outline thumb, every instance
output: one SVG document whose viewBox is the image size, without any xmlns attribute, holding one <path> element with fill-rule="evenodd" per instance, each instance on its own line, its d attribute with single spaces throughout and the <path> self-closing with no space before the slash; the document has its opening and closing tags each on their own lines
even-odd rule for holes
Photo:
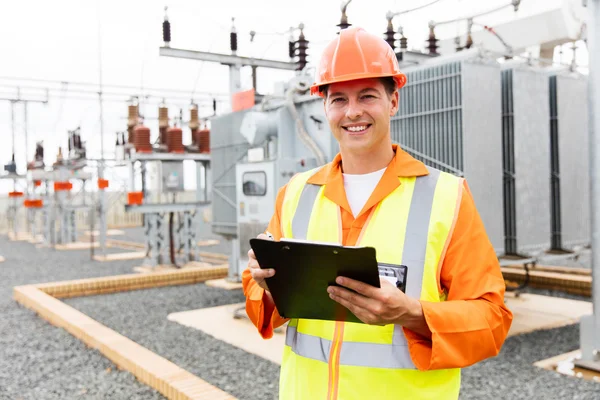
<svg viewBox="0 0 600 400">
<path fill-rule="evenodd" d="M 270 234 L 269 234 L 262 233 L 257 236 L 258 239 L 269 240 L 274 240 L 273 236 Z"/>
</svg>

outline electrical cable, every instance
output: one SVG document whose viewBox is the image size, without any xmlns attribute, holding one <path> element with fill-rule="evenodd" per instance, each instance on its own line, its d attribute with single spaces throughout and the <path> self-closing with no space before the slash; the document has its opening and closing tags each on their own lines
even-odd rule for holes
<svg viewBox="0 0 600 400">
<path fill-rule="evenodd" d="M 399 12 L 393 13 L 391 11 L 386 14 L 386 18 L 388 19 L 396 17 L 396 16 L 405 14 L 413 12 L 433 5 L 443 0 L 434 0 L 428 3 L 411 9 L 405 10 Z"/>
<path fill-rule="evenodd" d="M 295 93 L 304 93 L 311 87 L 300 81 L 292 84 L 286 95 L 286 105 L 293 117 L 296 125 L 296 132 L 304 144 L 312 151 L 316 158 L 319 166 L 324 165 L 326 162 L 324 154 L 315 141 L 307 132 L 295 106 L 294 97 Z"/>
<path fill-rule="evenodd" d="M 63 81 L 48 80 L 35 78 L 11 77 L 0 76 L 0 80 L 37 82 L 60 86 L 67 85 L 74 90 L 73 86 L 93 87 L 88 92 L 97 94 L 98 88 L 98 83 L 83 82 Z M 158 88 L 148 88 L 144 89 L 149 92 L 156 92 L 157 97 L 161 93 L 177 93 L 189 95 L 189 90 Z M 103 84 L 103 87 L 107 89 L 120 89 L 134 91 L 139 91 L 139 87 L 134 86 L 111 84 Z M 216 96 L 219 97 L 228 97 L 229 93 L 203 92 L 199 92 L 197 94 L 212 98 Z M 46 88 L 39 88 L 40 90 Z"/>
<path fill-rule="evenodd" d="M 473 21 L 472 24 L 475 25 L 479 26 L 483 28 L 494 35 L 506 48 L 509 52 L 510 53 L 512 53 L 512 48 L 492 27 L 484 24 L 480 24 Z"/>
</svg>

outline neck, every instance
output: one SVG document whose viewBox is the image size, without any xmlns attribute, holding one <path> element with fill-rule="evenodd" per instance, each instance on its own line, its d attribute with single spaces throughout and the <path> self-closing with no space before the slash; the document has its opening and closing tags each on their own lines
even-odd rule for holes
<svg viewBox="0 0 600 400">
<path fill-rule="evenodd" d="M 359 153 L 355 151 L 351 151 L 347 149 L 340 149 L 340 152 L 342 160 L 342 172 L 348 174 L 365 174 L 377 171 L 387 167 L 394 157 L 394 152 L 390 143 L 384 143 L 376 148 L 370 149 Z"/>
</svg>

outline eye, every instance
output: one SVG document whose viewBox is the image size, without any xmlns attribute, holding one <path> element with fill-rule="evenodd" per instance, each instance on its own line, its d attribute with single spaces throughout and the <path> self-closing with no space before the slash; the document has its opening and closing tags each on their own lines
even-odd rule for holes
<svg viewBox="0 0 600 400">
<path fill-rule="evenodd" d="M 360 98 L 365 99 L 372 99 L 377 98 L 373 95 L 369 94 L 365 95 L 364 95 Z"/>
<path fill-rule="evenodd" d="M 335 98 L 330 101 L 333 103 L 338 103 L 343 101 L 345 99 L 341 98 L 337 97 L 339 98 Z"/>
</svg>

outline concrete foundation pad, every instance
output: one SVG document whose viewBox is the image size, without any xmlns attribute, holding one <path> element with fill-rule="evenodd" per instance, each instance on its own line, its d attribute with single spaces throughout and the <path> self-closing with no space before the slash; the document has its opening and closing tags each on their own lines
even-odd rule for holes
<svg viewBox="0 0 600 400">
<path fill-rule="evenodd" d="M 219 240 L 215 239 L 208 239 L 206 240 L 202 240 L 197 242 L 197 246 L 201 247 L 218 245 L 220 242 Z"/>
<path fill-rule="evenodd" d="M 224 279 L 210 280 L 205 282 L 206 285 L 209 286 L 227 290 L 235 290 L 242 289 L 242 283 L 240 282 L 229 282 L 226 278 Z"/>
<path fill-rule="evenodd" d="M 114 229 L 108 229 L 106 232 L 106 236 L 116 236 L 123 235 L 126 233 L 122 230 Z M 94 237 L 98 237 L 99 236 L 99 232 L 100 231 L 96 230 L 92 232 Z M 91 232 L 89 230 L 84 232 L 84 235 L 89 236 L 90 236 Z"/>
<path fill-rule="evenodd" d="M 146 257 L 146 252 L 143 251 L 139 252 L 131 252 L 117 253 L 102 255 L 95 255 L 94 260 L 102 262 L 117 261 L 127 260 L 142 259 Z"/>
<path fill-rule="evenodd" d="M 509 336 L 521 334 L 543 329 L 550 329 L 577 323 L 582 316 L 592 314 L 592 304 L 589 302 L 545 296 L 530 294 L 521 294 L 519 297 L 506 293 L 506 303 L 509 309 L 513 312 L 514 316 L 511 328 L 509 332 Z"/>
<path fill-rule="evenodd" d="M 91 243 L 89 242 L 71 242 L 73 243 L 60 244 L 56 244 L 55 247 L 56 250 L 79 250 L 90 249 L 93 245 L 94 249 L 100 247 L 98 242 Z"/>
<path fill-rule="evenodd" d="M 280 365 L 285 341 L 285 329 L 278 329 L 270 340 L 262 339 L 256 328 L 246 316 L 243 303 L 229 305 L 175 313 L 169 314 L 167 319 L 201 331 L 250 353 L 257 355 Z M 243 318 L 233 318 L 237 309 L 239 315 Z"/>
<path fill-rule="evenodd" d="M 227 265 L 217 265 L 209 263 L 195 261 L 191 261 L 179 268 L 169 264 L 161 264 L 154 266 L 138 266 L 133 268 L 134 271 L 140 273 L 150 273 L 155 272 L 174 271 L 187 269 L 192 268 L 199 268 L 222 267 L 227 268 Z"/>
<path fill-rule="evenodd" d="M 8 236 L 9 240 L 14 241 L 28 241 L 32 239 L 32 235 L 28 232 L 17 232 L 16 234 L 13 232 L 8 232 Z"/>
<path fill-rule="evenodd" d="M 539 361 L 533 364 L 537 367 L 557 372 L 561 374 L 573 377 L 600 382 L 600 372 L 599 372 L 584 368 L 580 368 L 574 365 L 581 359 L 581 353 L 580 349 L 575 351 L 563 354 L 544 360 Z"/>
</svg>

